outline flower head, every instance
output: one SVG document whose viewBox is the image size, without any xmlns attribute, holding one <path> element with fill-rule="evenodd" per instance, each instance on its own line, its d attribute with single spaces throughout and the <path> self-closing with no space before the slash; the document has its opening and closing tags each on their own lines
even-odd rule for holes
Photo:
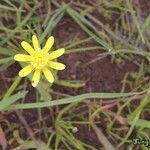
<svg viewBox="0 0 150 150">
<path fill-rule="evenodd" d="M 22 44 L 21 45 L 24 49 L 29 55 L 23 54 L 16 54 L 14 57 L 15 60 L 21 62 L 27 62 L 28 64 L 27 66 L 22 69 L 19 73 L 20 78 L 21 77 L 24 77 L 31 73 L 33 70 L 34 72 L 34 74 L 32 80 L 32 86 L 35 87 L 38 85 L 40 78 L 41 73 L 43 72 L 47 80 L 51 83 L 55 82 L 54 81 L 54 78 L 49 68 L 52 68 L 57 70 L 61 70 L 65 69 L 65 65 L 61 63 L 53 61 L 53 60 L 57 58 L 63 54 L 65 50 L 64 48 L 61 48 L 57 50 L 50 53 L 49 52 L 54 43 L 54 38 L 53 36 L 49 37 L 45 45 L 42 49 L 40 48 L 38 40 L 36 36 L 34 34 L 32 37 L 33 47 L 28 43 L 24 41 L 20 43 Z"/>
</svg>

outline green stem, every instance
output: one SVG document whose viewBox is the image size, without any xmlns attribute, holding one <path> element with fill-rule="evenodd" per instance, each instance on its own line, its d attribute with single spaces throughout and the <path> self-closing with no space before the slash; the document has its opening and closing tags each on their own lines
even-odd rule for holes
<svg viewBox="0 0 150 150">
<path fill-rule="evenodd" d="M 18 76 L 16 78 L 8 90 L 5 94 L 3 98 L 4 99 L 10 96 L 16 88 L 20 82 L 22 78 Z"/>
</svg>

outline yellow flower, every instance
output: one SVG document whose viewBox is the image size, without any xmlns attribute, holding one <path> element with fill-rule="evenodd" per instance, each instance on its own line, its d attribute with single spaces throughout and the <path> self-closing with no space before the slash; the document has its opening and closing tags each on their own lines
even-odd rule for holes
<svg viewBox="0 0 150 150">
<path fill-rule="evenodd" d="M 43 72 L 47 80 L 51 83 L 55 82 L 54 81 L 54 78 L 49 68 L 52 68 L 57 70 L 61 70 L 65 69 L 65 65 L 61 63 L 53 61 L 56 57 L 57 58 L 63 54 L 65 50 L 64 48 L 61 48 L 57 50 L 50 53 L 49 52 L 54 43 L 54 38 L 53 36 L 49 37 L 44 47 L 44 48 L 41 49 L 37 38 L 34 34 L 32 37 L 32 40 L 34 49 L 29 43 L 25 42 L 26 41 L 21 42 L 21 46 L 31 55 L 19 54 L 15 55 L 14 58 L 16 61 L 23 62 L 28 62 L 29 64 L 20 71 L 19 74 L 20 77 L 24 77 L 26 76 L 33 71 L 34 71 L 34 74 L 32 80 L 32 86 L 35 87 L 38 85 L 40 78 L 41 73 Z"/>
</svg>

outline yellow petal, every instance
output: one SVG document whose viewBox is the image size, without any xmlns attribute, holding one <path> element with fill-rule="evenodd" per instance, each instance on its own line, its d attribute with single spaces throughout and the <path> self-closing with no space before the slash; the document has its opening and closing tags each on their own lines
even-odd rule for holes
<svg viewBox="0 0 150 150">
<path fill-rule="evenodd" d="M 20 43 L 22 44 L 21 45 L 24 49 L 25 50 L 30 54 L 33 54 L 34 52 L 34 50 L 30 44 L 24 41 Z"/>
<path fill-rule="evenodd" d="M 30 60 L 30 56 L 28 55 L 20 54 L 18 54 L 14 56 L 14 58 L 16 61 L 25 62 Z"/>
<path fill-rule="evenodd" d="M 63 64 L 58 62 L 54 62 L 50 61 L 49 64 L 50 67 L 57 70 L 64 70 L 66 66 Z"/>
<path fill-rule="evenodd" d="M 40 71 L 38 70 L 36 70 L 33 76 L 32 81 L 32 86 L 35 87 L 38 85 L 40 78 Z"/>
<path fill-rule="evenodd" d="M 50 50 L 54 43 L 54 37 L 52 36 L 50 37 L 49 37 L 43 49 L 42 50 L 43 53 L 46 53 Z"/>
<path fill-rule="evenodd" d="M 43 68 L 43 72 L 47 80 L 51 83 L 53 83 L 54 82 L 54 78 L 51 72 L 50 73 L 50 69 L 49 71 L 46 67 L 44 70 Z"/>
<path fill-rule="evenodd" d="M 32 40 L 35 51 L 39 51 L 37 50 L 41 47 L 39 47 L 39 43 L 37 38 L 36 35 L 33 35 L 32 38 Z"/>
<path fill-rule="evenodd" d="M 49 59 L 51 60 L 59 57 L 66 51 L 64 50 L 66 49 L 62 48 L 60 49 L 59 49 L 55 51 L 50 54 L 49 55 Z"/>
<path fill-rule="evenodd" d="M 32 72 L 33 68 L 34 69 L 32 65 L 29 65 L 25 67 L 19 72 L 19 76 L 22 77 L 24 77 L 28 75 L 28 74 Z"/>
</svg>

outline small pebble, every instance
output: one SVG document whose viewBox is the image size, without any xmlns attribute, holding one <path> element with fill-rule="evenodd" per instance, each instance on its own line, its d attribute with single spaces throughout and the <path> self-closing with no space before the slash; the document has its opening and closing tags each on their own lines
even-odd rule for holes
<svg viewBox="0 0 150 150">
<path fill-rule="evenodd" d="M 78 128 L 76 127 L 75 126 L 72 130 L 73 134 L 74 133 L 78 132 Z"/>
</svg>

